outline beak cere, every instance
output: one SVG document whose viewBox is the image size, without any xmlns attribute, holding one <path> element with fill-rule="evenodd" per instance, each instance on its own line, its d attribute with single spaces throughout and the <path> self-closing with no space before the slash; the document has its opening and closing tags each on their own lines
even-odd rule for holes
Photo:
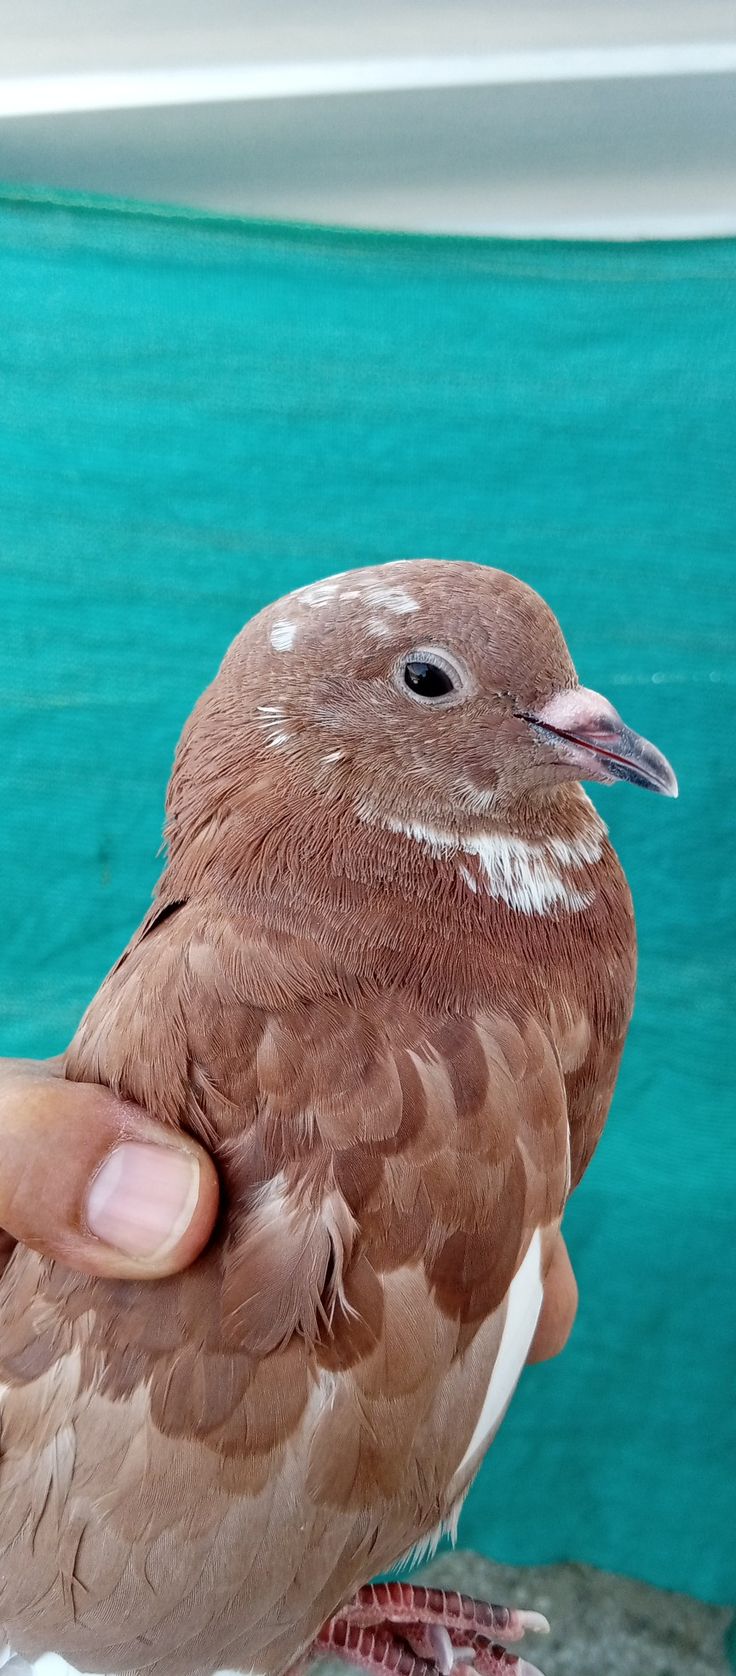
<svg viewBox="0 0 736 1676">
<path fill-rule="evenodd" d="M 656 747 L 626 726 L 616 710 L 605 698 L 589 689 L 579 687 L 555 695 L 537 711 L 523 716 L 539 739 L 555 747 L 559 754 L 578 768 L 580 777 L 609 784 L 622 780 L 669 797 L 678 796 L 677 780 L 671 765 Z"/>
</svg>

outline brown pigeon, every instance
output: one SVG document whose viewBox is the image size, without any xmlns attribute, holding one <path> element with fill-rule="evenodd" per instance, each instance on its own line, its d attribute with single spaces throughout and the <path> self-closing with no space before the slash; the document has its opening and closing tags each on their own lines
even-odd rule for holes
<svg viewBox="0 0 736 1676">
<path fill-rule="evenodd" d="M 369 1582 L 455 1525 L 463 1499 L 509 1403 L 536 1329 L 544 1272 L 568 1198 L 596 1148 L 610 1103 L 635 991 L 635 929 L 628 887 L 602 821 L 577 781 L 621 779 L 675 796 L 675 775 L 657 749 L 629 730 L 605 698 L 580 686 L 557 621 L 540 597 L 507 573 L 462 562 L 406 561 L 339 575 L 288 595 L 246 624 L 183 732 L 167 799 L 168 861 L 151 910 L 91 1004 L 65 1057 L 66 1077 L 101 1082 L 208 1144 L 220 1170 L 224 1209 L 211 1246 L 188 1272 L 153 1284 L 94 1280 L 17 1247 L 0 1291 L 1 1456 L 0 1460 L 1 1620 L 16 1658 L 56 1653 L 78 1670 L 172 1676 L 287 1671 L 326 1650 L 371 1670 L 430 1676 L 473 1661 L 481 1676 L 533 1669 L 502 1648 L 543 1618 L 400 1583 Z"/>
</svg>

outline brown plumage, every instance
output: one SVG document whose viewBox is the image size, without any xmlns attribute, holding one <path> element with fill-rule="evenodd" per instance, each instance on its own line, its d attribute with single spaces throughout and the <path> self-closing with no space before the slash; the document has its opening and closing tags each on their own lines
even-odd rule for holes
<svg viewBox="0 0 736 1676">
<path fill-rule="evenodd" d="M 459 563 L 414 561 L 348 574 L 279 601 L 245 627 L 183 732 L 167 800 L 168 863 L 150 913 L 89 1007 L 65 1059 L 68 1078 L 102 1081 L 213 1148 L 225 1206 L 213 1244 L 189 1272 L 155 1284 L 104 1283 L 16 1249 L 0 1290 L 0 1378 L 4 1383 L 0 1469 L 1 1613 L 11 1646 L 30 1658 L 54 1649 L 80 1669 L 175 1676 L 226 1669 L 280 1672 L 305 1653 L 325 1623 L 363 1584 L 453 1517 L 501 1416 L 535 1327 L 539 1265 L 603 1130 L 631 1011 L 635 970 L 634 921 L 624 874 L 576 777 L 627 778 L 672 792 L 671 770 L 597 697 L 580 688 L 555 618 L 532 591 L 503 573 Z M 478 1427 L 503 1338 L 514 1276 L 513 1366 Z"/>
</svg>

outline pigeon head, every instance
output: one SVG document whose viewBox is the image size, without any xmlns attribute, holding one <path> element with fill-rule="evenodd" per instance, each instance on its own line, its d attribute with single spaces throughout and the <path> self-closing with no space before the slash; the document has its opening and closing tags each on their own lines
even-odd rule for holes
<svg viewBox="0 0 736 1676">
<path fill-rule="evenodd" d="M 243 628 L 192 721 L 195 732 L 206 720 L 208 745 L 221 789 L 224 761 L 249 784 L 268 783 L 271 795 L 349 802 L 361 820 L 398 828 L 414 823 L 467 832 L 480 824 L 509 826 L 513 810 L 543 808 L 565 787 L 583 778 L 610 784 L 619 779 L 673 796 L 678 788 L 670 766 L 656 748 L 631 731 L 604 697 L 580 685 L 561 631 L 552 611 L 532 589 L 503 571 L 458 561 L 408 560 L 341 574 L 298 590 L 265 609 Z"/>
</svg>

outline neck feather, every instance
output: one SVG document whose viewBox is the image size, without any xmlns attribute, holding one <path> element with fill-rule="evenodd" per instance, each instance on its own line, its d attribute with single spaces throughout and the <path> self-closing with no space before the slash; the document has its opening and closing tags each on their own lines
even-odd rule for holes
<svg viewBox="0 0 736 1676">
<path fill-rule="evenodd" d="M 583 945 L 592 952 L 600 945 L 602 919 L 631 914 L 625 884 L 601 822 L 583 792 L 576 788 L 555 819 L 523 812 L 513 831 L 481 830 L 453 833 L 424 825 L 360 819 L 350 807 L 306 797 L 293 800 L 262 796 L 205 824 L 190 838 L 179 832 L 165 877 L 164 894 L 170 898 L 200 896 L 238 923 L 270 936 L 293 938 L 320 947 L 341 971 L 357 972 L 375 989 L 411 988 L 438 1006 L 507 985 L 511 969 L 542 974 L 558 959 L 571 971 L 580 960 Z"/>
</svg>

